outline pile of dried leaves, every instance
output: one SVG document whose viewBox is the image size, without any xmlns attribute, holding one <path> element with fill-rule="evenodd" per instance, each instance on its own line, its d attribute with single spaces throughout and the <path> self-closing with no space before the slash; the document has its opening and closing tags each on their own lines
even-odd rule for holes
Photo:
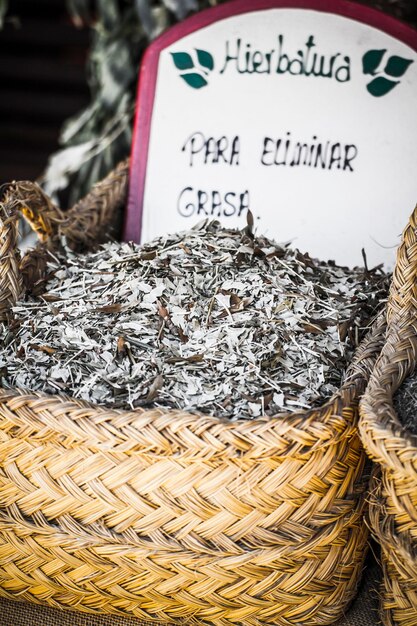
<svg viewBox="0 0 417 626">
<path fill-rule="evenodd" d="M 141 247 L 131 244 L 110 243 L 89 255 L 78 255 L 67 250 L 50 260 L 51 280 L 43 297 L 18 303 L 15 307 L 13 324 L 1 329 L 3 347 L 0 356 L 4 385 L 53 393 L 63 393 L 104 405 L 116 407 L 160 406 L 202 411 L 229 418 L 247 418 L 303 409 L 320 404 L 338 388 L 357 344 L 383 304 L 387 291 L 388 278 L 381 269 L 349 269 L 311 259 L 308 255 L 253 235 L 249 226 L 243 231 L 223 229 L 217 222 L 202 223 L 190 231 L 162 237 Z"/>
<path fill-rule="evenodd" d="M 417 436 L 417 372 L 415 372 L 409 376 L 408 376 L 396 393 L 393 398 L 394 403 L 394 407 L 401 422 L 406 430 Z"/>
</svg>

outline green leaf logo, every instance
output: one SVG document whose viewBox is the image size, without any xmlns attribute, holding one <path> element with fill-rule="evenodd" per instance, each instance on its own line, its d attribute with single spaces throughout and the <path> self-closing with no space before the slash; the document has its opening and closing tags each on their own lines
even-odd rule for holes
<svg viewBox="0 0 417 626">
<path fill-rule="evenodd" d="M 209 74 L 214 68 L 214 60 L 212 55 L 207 51 L 200 49 L 195 49 L 192 54 L 185 52 L 176 52 L 171 54 L 175 67 L 181 72 L 180 76 L 185 82 L 188 85 L 194 89 L 200 89 L 208 84 L 208 79 Z"/>
<path fill-rule="evenodd" d="M 384 70 L 387 75 L 398 78 L 403 76 L 407 70 L 409 66 L 413 61 L 394 55 L 389 58 Z"/>
<path fill-rule="evenodd" d="M 199 74 L 197 73 L 190 73 L 186 74 L 182 74 L 181 77 L 188 85 L 196 89 L 200 89 L 200 88 L 205 86 L 208 84 L 205 78 Z"/>
<path fill-rule="evenodd" d="M 194 69 L 194 64 L 192 58 L 188 53 L 179 52 L 177 53 L 171 53 L 175 65 L 177 69 L 182 70 Z"/>
<path fill-rule="evenodd" d="M 396 55 L 390 56 L 387 61 L 383 70 L 380 69 L 383 58 L 387 51 L 385 48 L 381 50 L 370 50 L 365 53 L 362 58 L 363 73 L 374 77 L 366 86 L 369 93 L 375 97 L 380 97 L 389 94 L 400 81 L 391 80 L 393 78 L 401 78 L 405 73 L 413 60 L 406 59 Z"/>
<path fill-rule="evenodd" d="M 383 57 L 386 52 L 386 48 L 381 50 L 371 50 L 367 52 L 363 56 L 362 60 L 363 68 L 363 74 L 369 74 L 373 76 L 375 75 L 377 69 L 381 62 Z"/>
<path fill-rule="evenodd" d="M 367 89 L 370 94 L 376 97 L 380 97 L 388 93 L 397 85 L 399 81 L 392 81 L 386 78 L 381 76 L 374 79 L 367 85 Z"/>
<path fill-rule="evenodd" d="M 196 48 L 197 57 L 200 64 L 202 66 L 206 68 L 211 71 L 214 69 L 214 61 L 212 55 L 208 52 L 203 50 L 197 49 Z"/>
</svg>

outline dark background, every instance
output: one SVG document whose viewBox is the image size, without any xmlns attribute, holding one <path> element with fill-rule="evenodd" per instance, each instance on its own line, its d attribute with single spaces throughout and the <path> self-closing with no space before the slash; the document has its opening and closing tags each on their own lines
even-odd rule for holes
<svg viewBox="0 0 417 626">
<path fill-rule="evenodd" d="M 85 75 L 85 64 L 90 38 L 89 29 L 76 29 L 68 16 L 65 0 L 11 0 L 3 29 L 0 34 L 0 183 L 14 179 L 34 179 L 42 173 L 49 155 L 58 148 L 58 134 L 63 121 L 87 105 L 89 101 L 89 92 Z"/>
</svg>

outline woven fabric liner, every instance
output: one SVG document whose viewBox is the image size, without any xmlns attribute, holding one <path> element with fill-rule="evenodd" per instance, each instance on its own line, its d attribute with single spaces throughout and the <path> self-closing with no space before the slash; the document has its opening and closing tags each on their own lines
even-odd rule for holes
<svg viewBox="0 0 417 626">
<path fill-rule="evenodd" d="M 92 613 L 104 612 L 136 617 L 144 621 L 228 624 L 333 625 L 355 596 L 367 548 L 368 532 L 363 520 L 368 482 L 366 458 L 357 430 L 358 404 L 385 338 L 385 320 L 378 319 L 357 351 L 341 389 L 323 407 L 283 417 L 230 422 L 210 416 L 161 409 L 113 410 L 68 398 L 0 389 L 0 595 Z M 126 199 L 129 163 L 124 162 L 66 214 L 59 211 L 37 185 L 29 182 L 12 184 L 0 208 L 0 316 L 7 321 L 11 307 L 26 289 L 40 294 L 45 276 L 46 249 L 56 247 L 63 235 L 74 249 L 89 250 L 121 222 Z M 31 224 L 43 242 L 21 260 L 16 247 L 16 218 L 20 211 Z"/>
<path fill-rule="evenodd" d="M 417 438 L 403 428 L 393 406 L 393 395 L 407 376 L 415 369 L 417 356 L 417 206 L 404 232 L 402 243 L 398 250 L 396 267 L 391 287 L 387 311 L 387 338 L 361 403 L 360 433 L 365 447 L 377 464 L 370 490 L 369 524 L 374 537 L 381 544 L 384 575 L 381 596 L 381 618 L 386 626 L 417 626 Z"/>
</svg>

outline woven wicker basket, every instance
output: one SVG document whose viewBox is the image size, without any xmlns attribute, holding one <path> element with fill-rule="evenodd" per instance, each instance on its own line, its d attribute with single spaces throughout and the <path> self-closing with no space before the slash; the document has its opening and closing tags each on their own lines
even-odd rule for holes
<svg viewBox="0 0 417 626">
<path fill-rule="evenodd" d="M 393 395 L 407 375 L 414 370 L 417 359 L 417 207 L 404 233 L 402 243 L 398 251 L 397 262 L 389 298 L 387 339 L 361 404 L 360 432 L 366 449 L 378 465 L 371 486 L 369 521 L 373 535 L 381 545 L 384 576 L 381 598 L 381 617 L 386 626 L 417 626 L 417 436 L 413 436 L 402 427 L 393 407 Z"/>
<path fill-rule="evenodd" d="M 364 452 L 357 431 L 357 405 L 383 343 L 385 324 L 379 321 L 358 350 L 342 389 L 321 408 L 282 418 L 229 422 L 209 416 L 164 410 L 115 411 L 62 397 L 0 389 L 0 592 L 3 596 L 85 611 L 129 614 L 145 620 L 164 621 L 293 625 L 334 624 L 355 594 L 367 545 L 367 530 L 363 522 L 367 481 Z M 0 314 L 7 317 L 11 305 L 25 288 L 36 292 L 42 286 L 46 246 L 53 246 L 60 234 L 75 246 L 90 248 L 116 220 L 125 202 L 128 168 L 125 162 L 67 214 L 61 214 L 33 183 L 14 184 L 1 206 L 0 241 Z M 16 213 L 20 208 L 44 242 L 20 261 L 16 252 Z"/>
</svg>

